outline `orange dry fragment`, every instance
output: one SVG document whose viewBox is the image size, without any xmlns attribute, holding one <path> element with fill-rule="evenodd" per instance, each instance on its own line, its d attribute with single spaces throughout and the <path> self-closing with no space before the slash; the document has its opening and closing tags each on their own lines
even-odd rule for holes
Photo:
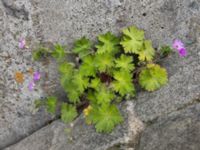
<svg viewBox="0 0 200 150">
<path fill-rule="evenodd" d="M 17 83 L 23 83 L 24 81 L 24 77 L 23 73 L 18 71 L 18 72 L 15 73 L 15 79 Z"/>
</svg>

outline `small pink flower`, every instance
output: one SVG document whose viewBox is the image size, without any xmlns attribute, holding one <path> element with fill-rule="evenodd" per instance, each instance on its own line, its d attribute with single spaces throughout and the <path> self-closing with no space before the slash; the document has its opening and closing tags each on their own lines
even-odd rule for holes
<svg viewBox="0 0 200 150">
<path fill-rule="evenodd" d="M 35 71 L 37 72 L 34 72 L 33 76 L 33 80 L 36 81 L 40 80 L 41 76 L 40 72 L 39 71 Z"/>
<path fill-rule="evenodd" d="M 175 39 L 173 42 L 173 48 L 179 50 L 182 48 L 184 48 L 184 45 L 182 41 L 178 39 Z"/>
<path fill-rule="evenodd" d="M 35 85 L 34 81 L 30 81 L 28 87 L 29 91 L 33 91 L 35 87 Z"/>
<path fill-rule="evenodd" d="M 19 43 L 19 47 L 20 49 L 24 49 L 26 45 L 26 43 L 25 39 L 21 38 L 20 37 Z"/>
<path fill-rule="evenodd" d="M 185 57 L 187 55 L 187 51 L 185 47 L 183 42 L 181 40 L 177 39 L 175 39 L 172 46 L 173 46 L 173 48 L 177 50 L 179 52 L 179 56 L 181 57 Z"/>
<path fill-rule="evenodd" d="M 185 48 L 180 48 L 182 49 L 178 50 L 179 51 L 179 55 L 182 57 L 185 57 L 187 54 L 187 52 Z"/>
</svg>

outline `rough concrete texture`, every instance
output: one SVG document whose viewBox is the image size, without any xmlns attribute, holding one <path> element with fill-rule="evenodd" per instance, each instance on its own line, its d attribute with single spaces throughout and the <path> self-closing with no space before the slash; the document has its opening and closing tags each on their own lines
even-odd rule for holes
<svg viewBox="0 0 200 150">
<path fill-rule="evenodd" d="M 26 1 L 12 1 L 2 0 L 0 3 L 0 67 L 0 104 L 0 149 L 16 142 L 27 136 L 38 129 L 44 126 L 49 121 L 53 119 L 43 110 L 36 112 L 34 109 L 34 100 L 43 97 L 48 93 L 52 93 L 54 92 L 51 87 L 55 85 L 56 70 L 55 65 L 51 65 L 45 66 L 38 63 L 34 63 L 31 58 L 31 48 L 23 49 L 18 49 L 18 42 L 21 37 L 26 39 L 28 43 L 27 46 L 32 47 L 30 42 L 37 43 L 38 40 L 35 38 L 32 25 L 32 21 L 33 20 L 29 19 L 32 6 L 30 2 Z M 42 78 L 44 79 L 46 76 L 45 72 L 48 72 L 49 80 L 43 80 L 37 84 L 34 91 L 28 91 L 28 83 L 32 80 L 32 76 L 29 72 L 30 68 L 36 71 L 42 71 Z M 22 84 L 18 84 L 15 80 L 15 73 L 19 71 L 24 74 L 24 81 Z"/>
<path fill-rule="evenodd" d="M 199 129 L 198 125 L 199 121 L 200 76 L 200 0 L 107 0 L 103 1 L 97 0 L 32 0 L 28 1 L 24 0 L 1 0 L 0 3 L 0 60 L 1 66 L 0 89 L 0 148 L 6 147 L 10 150 L 28 150 L 37 149 L 68 150 L 81 148 L 89 150 L 110 148 L 111 149 L 156 149 L 161 150 L 165 149 L 188 150 L 195 150 L 199 149 Z M 120 29 L 133 24 L 145 30 L 148 38 L 152 39 L 155 48 L 162 44 L 172 44 L 173 38 L 181 38 L 186 44 L 188 55 L 184 58 L 180 58 L 176 52 L 161 62 L 162 65 L 166 67 L 169 73 L 169 81 L 168 85 L 155 92 L 149 93 L 141 90 L 138 94 L 135 101 L 130 102 L 126 105 L 120 106 L 125 114 L 134 114 L 133 117 L 127 117 L 124 124 L 117 127 L 111 135 L 102 135 L 95 133 L 93 127 L 84 126 L 82 117 L 78 118 L 74 123 L 73 129 L 69 134 L 75 139 L 75 143 L 67 141 L 70 136 L 61 131 L 69 126 L 56 121 L 31 135 L 31 133 L 46 125 L 51 118 L 42 110 L 33 115 L 32 111 L 34 98 L 35 99 L 57 91 L 53 91 L 57 75 L 53 63 L 46 65 L 39 63 L 34 63 L 30 60 L 31 56 L 31 49 L 36 42 L 40 41 L 45 42 L 50 41 L 65 44 L 70 48 L 72 43 L 75 39 L 85 35 L 92 39 L 101 32 L 111 31 L 117 34 Z M 41 82 L 37 86 L 37 90 L 30 92 L 27 89 L 27 83 L 31 77 L 27 75 L 24 83 L 20 86 L 15 83 L 13 76 L 15 71 L 20 70 L 25 73 L 29 67 L 47 71 L 50 77 L 48 84 Z M 30 42 L 30 49 L 23 50 L 17 49 L 18 40 L 21 36 L 26 37 Z M 137 143 L 144 126 L 147 126 L 141 137 L 140 143 Z M 136 122 L 132 128 L 130 128 L 130 122 Z M 185 143 L 185 146 L 177 146 L 176 143 L 181 144 Z M 134 131 L 133 135 L 126 134 L 130 131 Z M 27 138 L 16 144 L 21 139 L 27 136 Z M 123 140 L 131 138 L 135 140 Z M 9 147 L 12 143 L 16 145 Z M 133 106 L 130 111 L 130 106 Z M 172 137 L 173 141 L 169 138 Z"/>
<path fill-rule="evenodd" d="M 72 124 L 65 125 L 59 121 L 54 122 L 48 126 L 43 128 L 15 145 L 5 149 L 6 150 L 36 150 L 34 149 L 41 150 L 69 150 L 79 150 L 77 149 L 86 150 L 90 149 L 95 150 L 102 150 L 107 149 L 112 147 L 115 148 L 119 147 L 125 149 L 131 147 L 133 147 L 138 144 L 139 136 L 144 127 L 142 122 L 138 119 L 137 119 L 135 115 L 132 111 L 133 107 L 133 103 L 127 103 L 120 106 L 124 112 L 125 121 L 122 125 L 117 127 L 111 134 L 100 134 L 96 132 L 93 126 L 86 125 L 84 117 L 82 115 L 73 122 L 73 126 Z"/>
<path fill-rule="evenodd" d="M 198 105 L 193 105 L 188 107 L 183 110 L 175 112 L 172 113 L 167 116 L 164 116 L 158 119 L 154 124 L 149 126 L 144 132 L 140 141 L 139 148 L 137 149 L 142 150 L 194 150 L 199 150 L 200 146 L 200 104 L 196 104 Z"/>
</svg>

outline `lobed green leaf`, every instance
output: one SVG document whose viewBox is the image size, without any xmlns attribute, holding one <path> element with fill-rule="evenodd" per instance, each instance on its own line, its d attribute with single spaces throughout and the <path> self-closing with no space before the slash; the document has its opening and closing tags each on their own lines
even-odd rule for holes
<svg viewBox="0 0 200 150">
<path fill-rule="evenodd" d="M 107 34 L 102 34 L 98 36 L 99 43 L 97 44 L 99 45 L 96 45 L 97 50 L 97 54 L 109 53 L 114 54 L 118 52 L 119 50 L 119 38 L 118 38 L 110 32 L 105 33 Z"/>
<path fill-rule="evenodd" d="M 123 46 L 125 54 L 126 53 L 132 53 L 139 54 L 140 51 L 143 45 L 144 35 L 144 31 L 139 29 L 138 28 L 134 26 L 131 26 L 127 28 L 122 31 L 123 33 L 122 41 L 119 43 Z"/>
<path fill-rule="evenodd" d="M 48 97 L 46 101 L 46 106 L 47 112 L 52 113 L 50 114 L 55 114 L 57 105 L 57 98 L 53 96 L 49 97 Z"/>
<path fill-rule="evenodd" d="M 101 105 L 103 106 L 94 107 L 91 112 L 89 118 L 90 116 L 90 120 L 95 124 L 96 131 L 99 132 L 103 132 L 108 133 L 112 131 L 116 125 L 117 125 L 123 121 L 123 119 L 118 109 L 115 105 Z"/>
<path fill-rule="evenodd" d="M 61 120 L 66 123 L 68 123 L 74 120 L 78 114 L 75 106 L 65 103 L 62 103 L 61 108 Z"/>
<path fill-rule="evenodd" d="M 74 53 L 78 54 L 80 58 L 81 58 L 88 55 L 89 53 L 90 55 L 92 45 L 91 41 L 85 37 L 82 37 L 82 38 L 75 41 L 74 46 L 72 50 Z"/>
<path fill-rule="evenodd" d="M 59 44 L 55 44 L 57 45 L 54 45 L 54 52 L 53 50 L 51 54 L 53 58 L 54 57 L 57 61 L 62 61 L 63 60 L 65 56 L 65 52 L 64 47 Z"/>
<path fill-rule="evenodd" d="M 167 74 L 166 69 L 160 67 L 159 65 L 155 64 L 148 64 L 147 67 L 142 70 L 139 75 L 139 83 L 141 86 L 142 87 L 148 91 L 153 91 L 158 89 L 162 86 L 166 84 L 168 80 L 167 78 Z"/>
</svg>

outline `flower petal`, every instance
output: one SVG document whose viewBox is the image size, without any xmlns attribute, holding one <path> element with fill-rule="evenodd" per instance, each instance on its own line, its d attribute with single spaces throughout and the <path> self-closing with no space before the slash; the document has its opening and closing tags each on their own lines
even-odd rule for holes
<svg viewBox="0 0 200 150">
<path fill-rule="evenodd" d="M 19 47 L 20 49 L 24 49 L 26 44 L 26 43 L 25 39 L 21 38 L 20 37 L 19 43 Z"/>
<path fill-rule="evenodd" d="M 179 55 L 182 57 L 185 57 L 187 54 L 187 52 L 185 48 L 181 48 L 179 51 Z"/>
<path fill-rule="evenodd" d="M 173 41 L 173 45 L 172 45 L 174 49 L 179 50 L 182 48 L 184 48 L 184 45 L 182 41 L 178 39 L 176 39 Z"/>
<path fill-rule="evenodd" d="M 33 80 L 36 81 L 40 80 L 41 76 L 40 72 L 39 71 L 35 71 L 37 72 L 34 72 L 33 76 Z"/>
<path fill-rule="evenodd" d="M 29 91 L 33 91 L 35 87 L 35 85 L 34 81 L 30 81 L 28 87 Z"/>
</svg>

